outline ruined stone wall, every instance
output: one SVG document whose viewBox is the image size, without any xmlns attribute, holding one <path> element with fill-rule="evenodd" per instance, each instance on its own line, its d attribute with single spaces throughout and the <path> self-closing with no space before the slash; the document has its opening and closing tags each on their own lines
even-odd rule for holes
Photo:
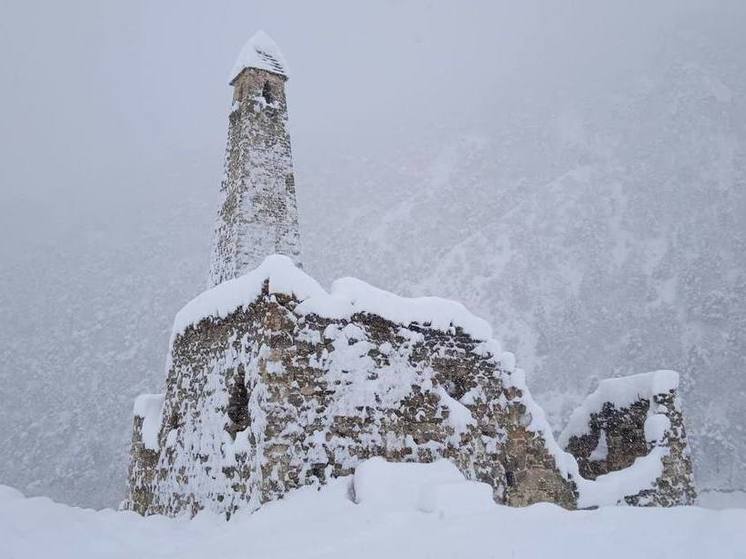
<svg viewBox="0 0 746 559">
<path fill-rule="evenodd" d="M 131 459 L 128 472 L 129 486 L 128 499 L 131 504 L 130 509 L 140 511 L 145 511 L 150 509 L 153 493 L 152 488 L 154 483 L 156 467 L 158 463 L 159 455 L 158 450 L 152 450 L 145 447 L 142 436 L 142 429 L 144 418 L 135 413 L 133 428 L 133 433 L 131 451 Z"/>
<path fill-rule="evenodd" d="M 575 484 L 561 473 L 541 433 L 530 428 L 533 419 L 524 394 L 484 341 L 475 340 L 456 327 L 446 332 L 421 324 L 402 325 L 365 312 L 341 320 L 296 312 L 298 303 L 295 297 L 269 293 L 267 285 L 258 299 L 221 319 L 208 318 L 186 329 L 173 342 L 160 428 L 157 467 L 152 467 L 152 455 L 139 453 L 135 441 L 130 478 L 131 493 L 124 507 L 146 514 L 192 514 L 203 508 L 228 515 L 239 509 L 253 509 L 299 486 L 324 483 L 328 478 L 351 474 L 360 461 L 378 455 L 392 461 L 429 462 L 445 456 L 469 478 L 491 484 L 497 502 L 519 505 L 548 500 L 572 509 L 577 499 Z"/>
<path fill-rule="evenodd" d="M 229 516 L 239 509 L 252 510 L 298 487 L 323 484 L 330 478 L 351 475 L 361 461 L 377 456 L 393 461 L 429 462 L 442 458 L 450 460 L 470 479 L 490 484 L 496 502 L 519 506 L 546 500 L 571 509 L 621 504 L 668 506 L 693 502 L 694 490 L 682 414 L 676 396 L 677 372 L 663 371 L 604 381 L 573 415 L 565 431 L 557 443 L 540 407 L 533 401 L 512 354 L 501 352 L 489 325 L 455 302 L 435 298 L 405 299 L 350 278 L 336 281 L 329 293 L 282 255 L 269 256 L 256 270 L 202 293 L 177 313 L 171 342 L 164 395 L 143 395 L 136 401 L 129 493 L 123 507 L 145 514 L 194 514 L 203 508 Z"/>
<path fill-rule="evenodd" d="M 268 255 L 276 253 L 287 255 L 300 263 L 300 241 L 290 138 L 287 128 L 287 107 L 285 93 L 286 76 L 256 68 L 246 68 L 235 78 L 233 108 L 230 113 L 224 175 L 220 189 L 220 199 L 208 283 L 210 287 L 254 269 Z"/>
<path fill-rule="evenodd" d="M 632 401 L 625 401 L 621 404 L 614 401 L 596 402 L 590 407 L 583 420 L 586 427 L 574 430 L 582 432 L 564 435 L 565 449 L 577 458 L 581 475 L 591 481 L 612 472 L 618 472 L 630 467 L 639 459 L 650 455 L 654 450 L 659 452 L 662 465 L 659 474 L 650 488 L 645 488 L 635 494 L 623 496 L 625 504 L 667 506 L 693 504 L 696 498 L 691 462 L 683 417 L 674 385 L 668 385 L 659 390 L 640 384 L 638 397 Z M 647 378 L 643 375 L 607 381 L 619 384 L 644 380 L 649 386 L 654 380 L 656 373 L 649 373 Z M 574 417 L 576 425 L 581 417 Z M 661 373 L 674 373 L 669 370 Z"/>
</svg>

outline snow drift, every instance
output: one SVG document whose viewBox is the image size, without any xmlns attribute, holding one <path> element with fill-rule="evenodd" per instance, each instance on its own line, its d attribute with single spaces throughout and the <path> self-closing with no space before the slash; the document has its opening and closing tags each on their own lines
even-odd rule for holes
<svg viewBox="0 0 746 559">
<path fill-rule="evenodd" d="M 335 479 L 322 489 L 302 488 L 252 514 L 240 513 L 230 521 L 204 511 L 190 521 L 159 516 L 143 517 L 132 512 L 96 511 L 63 506 L 44 498 L 25 498 L 13 489 L 0 486 L 0 536 L 4 559 L 53 556 L 58 559 L 117 558 L 187 559 L 209 557 L 263 557 L 269 559 L 295 559 L 299 557 L 378 559 L 384 557 L 412 559 L 466 557 L 520 558 L 572 557 L 579 559 L 649 557 L 677 559 L 696 557 L 741 558 L 746 547 L 746 509 L 714 511 L 691 507 L 664 509 L 611 507 L 592 511 L 568 511 L 546 503 L 518 509 L 487 503 L 479 484 L 466 481 L 448 464 L 387 464 L 379 459 L 362 463 L 353 477 Z M 458 485 L 470 487 L 468 491 L 450 489 Z M 359 504 L 350 497 L 353 493 L 360 495 Z"/>
</svg>

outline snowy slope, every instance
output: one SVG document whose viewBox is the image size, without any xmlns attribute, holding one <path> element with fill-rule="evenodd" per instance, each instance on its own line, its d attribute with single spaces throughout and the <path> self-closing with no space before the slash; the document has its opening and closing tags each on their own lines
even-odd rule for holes
<svg viewBox="0 0 746 559">
<path fill-rule="evenodd" d="M 191 520 L 139 516 L 135 513 L 81 509 L 58 504 L 44 498 L 24 498 L 16 491 L 0 485 L 0 537 L 3 559 L 50 557 L 57 559 L 118 558 L 196 559 L 205 557 L 320 558 L 383 558 L 430 559 L 459 557 L 488 558 L 523 558 L 572 557 L 580 559 L 647 557 L 679 559 L 709 557 L 741 559 L 746 548 L 746 509 L 715 511 L 691 507 L 667 509 L 605 508 L 593 511 L 569 512 L 552 505 L 536 505 L 523 509 L 512 509 L 489 502 L 489 489 L 481 491 L 482 484 L 455 479 L 447 468 L 436 467 L 431 472 L 400 471 L 391 476 L 374 468 L 354 478 L 343 478 L 319 491 L 308 487 L 297 491 L 283 500 L 269 504 L 253 515 L 240 514 L 227 523 L 220 517 L 202 514 Z M 351 487 L 358 488 L 358 504 L 351 497 Z"/>
</svg>

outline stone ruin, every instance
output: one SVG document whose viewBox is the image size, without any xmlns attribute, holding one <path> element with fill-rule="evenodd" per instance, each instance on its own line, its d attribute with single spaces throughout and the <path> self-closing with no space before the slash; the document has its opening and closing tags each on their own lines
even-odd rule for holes
<svg viewBox="0 0 746 559">
<path fill-rule="evenodd" d="M 285 257 L 273 255 L 254 271 L 204 292 L 177 314 L 171 344 L 165 395 L 140 397 L 136 406 L 128 496 L 123 507 L 143 514 L 192 515 L 203 509 L 229 516 L 240 508 L 252 510 L 303 485 L 323 485 L 329 478 L 351 475 L 359 462 L 376 455 L 391 461 L 430 462 L 443 457 L 453 462 L 467 478 L 490 484 L 496 502 L 520 507 L 544 500 L 571 509 L 609 504 L 668 505 L 692 503 L 694 495 L 686 437 L 676 394 L 677 374 L 661 372 L 610 381 L 623 388 L 623 403 L 607 381 L 573 417 L 570 427 L 579 434 L 565 435 L 567 453 L 559 448 L 541 409 L 532 399 L 512 354 L 501 351 L 487 324 L 456 303 L 436 298 L 404 299 L 352 279 L 338 280 L 328 293 Z"/>
<path fill-rule="evenodd" d="M 670 506 L 693 503 L 696 499 L 692 469 L 682 411 L 677 395 L 679 375 L 672 371 L 656 371 L 644 374 L 604 380 L 573 414 L 559 438 L 560 444 L 577 459 L 581 476 L 589 480 L 603 479 L 608 473 L 624 471 L 649 461 L 659 472 L 652 487 L 624 497 L 624 503 L 631 505 L 649 505 Z"/>
<path fill-rule="evenodd" d="M 208 288 L 176 316 L 167 362 L 165 394 L 140 396 L 135 404 L 128 493 L 122 507 L 143 514 L 192 515 L 203 509 L 230 516 L 239 509 L 254 510 L 298 487 L 323 484 L 331 478 L 350 475 L 361 461 L 375 456 L 398 462 L 430 462 L 443 458 L 451 461 L 468 479 L 489 483 L 497 502 L 518 507 L 545 500 L 570 509 L 615 504 L 667 506 L 692 503 L 695 497 L 685 430 L 676 391 L 678 375 L 665 371 L 605 382 L 573 416 L 558 445 L 540 407 L 533 400 L 512 354 L 501 352 L 488 324 L 454 302 L 435 298 L 405 299 L 350 278 L 335 282 L 329 293 L 299 269 L 300 244 L 285 92 L 287 66 L 275 43 L 261 31 L 246 44 L 229 78 L 234 91 Z"/>
</svg>

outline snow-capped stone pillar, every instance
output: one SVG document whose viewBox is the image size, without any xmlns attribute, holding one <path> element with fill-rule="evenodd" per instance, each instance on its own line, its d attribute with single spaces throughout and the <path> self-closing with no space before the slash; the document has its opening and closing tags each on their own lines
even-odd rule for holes
<svg viewBox="0 0 746 559">
<path fill-rule="evenodd" d="M 260 30 L 244 46 L 230 76 L 230 84 L 234 89 L 232 110 L 230 114 L 225 163 L 225 172 L 220 191 L 220 198 L 208 284 L 208 288 L 239 276 L 257 267 L 268 254 L 280 253 L 290 257 L 300 265 L 300 242 L 290 139 L 287 127 L 287 109 L 284 85 L 288 78 L 287 66 L 277 46 L 269 36 Z"/>
</svg>

